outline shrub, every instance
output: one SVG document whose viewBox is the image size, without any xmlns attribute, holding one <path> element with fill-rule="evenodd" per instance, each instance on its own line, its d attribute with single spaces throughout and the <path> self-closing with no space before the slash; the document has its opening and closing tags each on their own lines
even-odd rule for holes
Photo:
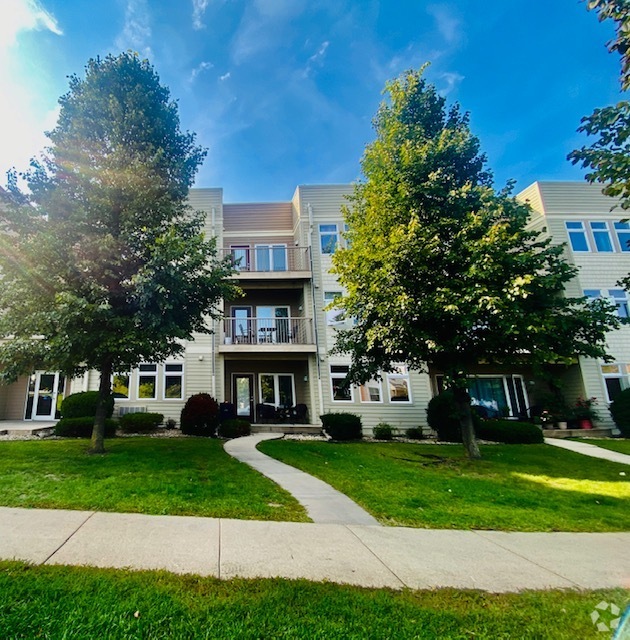
<svg viewBox="0 0 630 640">
<path fill-rule="evenodd" d="M 323 426 L 324 431 L 334 440 L 344 441 L 362 439 L 362 427 L 361 418 L 355 414 L 345 413 L 328 413 L 320 416 Z"/>
<path fill-rule="evenodd" d="M 218 432 L 221 437 L 233 438 L 250 435 L 251 431 L 251 425 L 247 420 L 239 419 L 230 419 L 224 421 L 219 425 Z"/>
<path fill-rule="evenodd" d="M 83 417 L 67 418 L 60 419 L 55 426 L 55 435 L 64 437 L 91 438 L 95 418 L 88 416 Z M 118 424 L 115 420 L 107 419 L 105 423 L 105 437 L 109 438 L 115 436 L 116 430 Z"/>
<path fill-rule="evenodd" d="M 89 391 L 72 394 L 62 401 L 60 411 L 63 418 L 70 418 L 93 417 L 96 415 L 96 411 L 99 393 L 98 391 Z M 114 397 L 110 395 L 107 408 L 107 418 L 111 418 L 114 408 Z"/>
<path fill-rule="evenodd" d="M 182 433 L 189 435 L 195 435 L 207 437 L 216 437 L 219 420 L 219 406 L 216 400 L 206 393 L 200 393 L 189 397 L 181 413 L 180 423 Z"/>
<path fill-rule="evenodd" d="M 154 430 L 163 422 L 164 418 L 163 414 L 147 412 L 125 414 L 119 418 L 119 425 L 122 432 L 129 433 L 146 433 Z"/>
<path fill-rule="evenodd" d="M 476 427 L 477 436 L 481 439 L 508 444 L 538 444 L 544 442 L 544 436 L 542 430 L 537 426 L 531 423 L 506 420 L 488 420 L 486 421 L 481 421 Z"/>
<path fill-rule="evenodd" d="M 381 422 L 374 427 L 373 432 L 373 438 L 381 440 L 392 440 L 393 436 L 393 428 L 389 424 Z"/>
<path fill-rule="evenodd" d="M 609 408 L 612 417 L 617 427 L 624 438 L 630 438 L 630 389 L 625 389 L 618 393 Z"/>
<path fill-rule="evenodd" d="M 415 439 L 420 440 L 424 439 L 424 435 L 422 427 L 412 427 L 406 430 L 406 437 L 410 439 Z"/>
<path fill-rule="evenodd" d="M 447 390 L 434 397 L 429 401 L 427 409 L 427 420 L 430 427 L 437 432 L 437 436 L 438 440 L 448 442 L 462 442 L 462 438 L 458 411 L 456 406 L 453 392 Z"/>
<path fill-rule="evenodd" d="M 164 423 L 164 428 L 168 430 L 172 430 L 176 428 L 177 422 L 176 420 L 172 418 L 168 418 Z"/>
</svg>

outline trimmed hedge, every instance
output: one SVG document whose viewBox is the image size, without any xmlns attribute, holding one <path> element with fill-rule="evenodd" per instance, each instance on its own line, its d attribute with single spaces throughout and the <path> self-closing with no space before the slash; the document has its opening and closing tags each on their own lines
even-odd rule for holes
<svg viewBox="0 0 630 640">
<path fill-rule="evenodd" d="M 65 437 L 90 438 L 92 434 L 94 422 L 94 417 L 84 416 L 85 417 L 65 418 L 60 419 L 55 426 L 55 435 Z M 116 420 L 107 419 L 105 423 L 105 437 L 110 438 L 115 436 L 118 424 Z"/>
<path fill-rule="evenodd" d="M 233 438 L 251 435 L 251 425 L 248 420 L 238 419 L 230 419 L 224 421 L 219 425 L 218 432 L 219 436 L 227 438 Z"/>
<path fill-rule="evenodd" d="M 63 418 L 69 418 L 94 417 L 96 413 L 99 391 L 88 391 L 72 394 L 63 400 L 60 408 L 60 412 Z M 114 408 L 114 399 L 111 394 L 108 401 L 107 414 L 106 418 L 111 418 Z"/>
<path fill-rule="evenodd" d="M 609 409 L 614 422 L 624 438 L 630 438 L 630 389 L 626 389 L 618 393 L 613 402 L 610 404 Z"/>
<path fill-rule="evenodd" d="M 476 426 L 476 434 L 479 439 L 508 444 L 539 444 L 544 442 L 544 437 L 542 429 L 535 425 L 530 423 L 499 419 L 482 421 Z"/>
<path fill-rule="evenodd" d="M 353 413 L 328 413 L 320 416 L 323 425 L 323 429 L 333 440 L 344 441 L 362 439 L 362 425 L 361 418 Z"/>
<path fill-rule="evenodd" d="M 438 440 L 448 442 L 462 442 L 461 430 L 459 416 L 455 402 L 454 395 L 452 391 L 447 390 L 438 395 L 433 397 L 429 402 L 427 408 L 427 421 L 429 426 L 436 431 Z"/>
<path fill-rule="evenodd" d="M 181 413 L 180 424 L 182 433 L 189 435 L 194 435 L 208 437 L 216 437 L 220 414 L 219 405 L 213 397 L 206 393 L 200 393 L 189 397 Z"/>
<path fill-rule="evenodd" d="M 422 440 L 425 436 L 422 428 L 420 427 L 412 427 L 406 430 L 406 437 L 410 439 Z"/>
<path fill-rule="evenodd" d="M 381 440 L 392 440 L 393 436 L 393 429 L 390 424 L 384 423 L 378 423 L 373 429 L 373 438 Z"/>
<path fill-rule="evenodd" d="M 129 433 L 144 433 L 154 431 L 164 420 L 163 414 L 149 412 L 128 413 L 119 418 L 119 425 L 122 432 Z"/>
</svg>

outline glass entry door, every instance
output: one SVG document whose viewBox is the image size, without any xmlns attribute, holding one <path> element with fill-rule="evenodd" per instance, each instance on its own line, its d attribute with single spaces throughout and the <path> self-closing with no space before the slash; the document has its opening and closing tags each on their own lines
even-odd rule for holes
<svg viewBox="0 0 630 640">
<path fill-rule="evenodd" d="M 235 406 L 236 414 L 237 418 L 245 419 L 253 423 L 253 401 L 254 397 L 253 382 L 253 374 L 233 374 L 233 402 Z"/>
<path fill-rule="evenodd" d="M 57 414 L 58 406 L 63 397 L 65 382 L 64 376 L 56 372 L 48 372 L 38 371 L 30 375 L 25 413 L 25 420 L 54 420 Z"/>
</svg>

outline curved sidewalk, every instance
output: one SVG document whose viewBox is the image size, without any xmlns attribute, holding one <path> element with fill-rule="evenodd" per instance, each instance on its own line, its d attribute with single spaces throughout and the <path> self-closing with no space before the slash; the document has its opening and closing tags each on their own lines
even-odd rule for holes
<svg viewBox="0 0 630 640">
<path fill-rule="evenodd" d="M 588 456 L 628 465 L 630 465 L 630 455 L 624 454 L 606 449 L 587 443 L 573 440 L 569 440 L 558 438 L 545 438 L 545 443 L 554 446 L 565 449 Z"/>
<path fill-rule="evenodd" d="M 349 498 L 326 483 L 306 473 L 272 458 L 258 451 L 256 447 L 260 441 L 282 438 L 282 434 L 257 434 L 227 441 L 223 447 L 228 454 L 252 467 L 279 485 L 294 496 L 304 506 L 314 523 L 325 524 L 358 525 L 379 525 L 377 520 Z"/>
</svg>

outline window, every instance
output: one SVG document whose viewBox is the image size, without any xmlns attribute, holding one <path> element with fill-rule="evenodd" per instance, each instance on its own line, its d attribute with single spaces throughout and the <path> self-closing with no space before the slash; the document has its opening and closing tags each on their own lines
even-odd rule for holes
<svg viewBox="0 0 630 640">
<path fill-rule="evenodd" d="M 630 222 L 615 222 L 614 225 L 617 236 L 620 246 L 622 252 L 630 252 Z"/>
<path fill-rule="evenodd" d="M 344 384 L 349 371 L 349 365 L 330 365 L 331 388 L 332 396 L 332 400 L 335 402 L 353 402 L 352 386 Z"/>
<path fill-rule="evenodd" d="M 326 309 L 326 324 L 329 326 L 334 326 L 342 324 L 345 322 L 345 314 L 344 310 L 338 308 Z M 324 301 L 326 308 L 329 304 L 333 303 L 336 298 L 341 297 L 342 293 L 338 291 L 329 291 L 324 293 Z"/>
<path fill-rule="evenodd" d="M 292 407 L 295 403 L 295 395 L 293 374 L 260 374 L 259 379 L 260 403 L 273 405 L 276 407 Z"/>
<path fill-rule="evenodd" d="M 590 250 L 583 222 L 566 221 L 565 223 L 569 238 L 573 251 L 580 252 L 587 252 Z"/>
<path fill-rule="evenodd" d="M 597 289 L 598 290 L 592 289 L 587 289 L 583 290 L 583 295 L 587 297 L 589 300 L 589 302 L 599 299 L 601 296 L 601 290 Z"/>
<path fill-rule="evenodd" d="M 234 267 L 237 271 L 250 271 L 250 248 L 247 244 L 242 246 L 232 246 L 230 250 Z"/>
<path fill-rule="evenodd" d="M 272 245 L 255 245 L 256 267 L 257 271 L 287 271 L 287 249 L 285 244 L 274 244 Z"/>
<path fill-rule="evenodd" d="M 157 375 L 157 364 L 140 364 L 138 370 L 138 392 L 137 397 L 140 399 L 156 399 Z"/>
<path fill-rule="evenodd" d="M 183 363 L 166 363 L 164 366 L 164 399 L 183 399 Z"/>
<path fill-rule="evenodd" d="M 408 366 L 400 363 L 399 365 L 394 365 L 394 371 L 386 374 L 390 402 L 411 402 L 409 375 Z"/>
<path fill-rule="evenodd" d="M 601 372 L 604 380 L 608 402 L 612 402 L 620 391 L 629 387 L 628 381 L 630 372 L 630 365 L 626 364 L 601 364 Z"/>
<path fill-rule="evenodd" d="M 359 391 L 360 401 L 363 403 L 375 402 L 382 403 L 381 383 L 377 380 L 370 380 L 359 387 Z"/>
<path fill-rule="evenodd" d="M 618 316 L 623 319 L 628 319 L 630 316 L 626 291 L 622 289 L 607 290 L 612 303 L 615 304 Z"/>
<path fill-rule="evenodd" d="M 614 251 L 611 238 L 609 231 L 607 222 L 597 222 L 591 221 L 590 225 L 593 237 L 595 243 L 596 251 L 601 252 L 612 252 Z"/>
<path fill-rule="evenodd" d="M 321 249 L 322 254 L 332 254 L 336 250 L 339 240 L 339 233 L 337 224 L 320 224 L 319 226 Z"/>
<path fill-rule="evenodd" d="M 113 375 L 112 382 L 112 393 L 114 398 L 120 400 L 124 400 L 129 399 L 129 392 L 130 376 L 127 372 L 122 374 L 118 373 Z"/>
</svg>

